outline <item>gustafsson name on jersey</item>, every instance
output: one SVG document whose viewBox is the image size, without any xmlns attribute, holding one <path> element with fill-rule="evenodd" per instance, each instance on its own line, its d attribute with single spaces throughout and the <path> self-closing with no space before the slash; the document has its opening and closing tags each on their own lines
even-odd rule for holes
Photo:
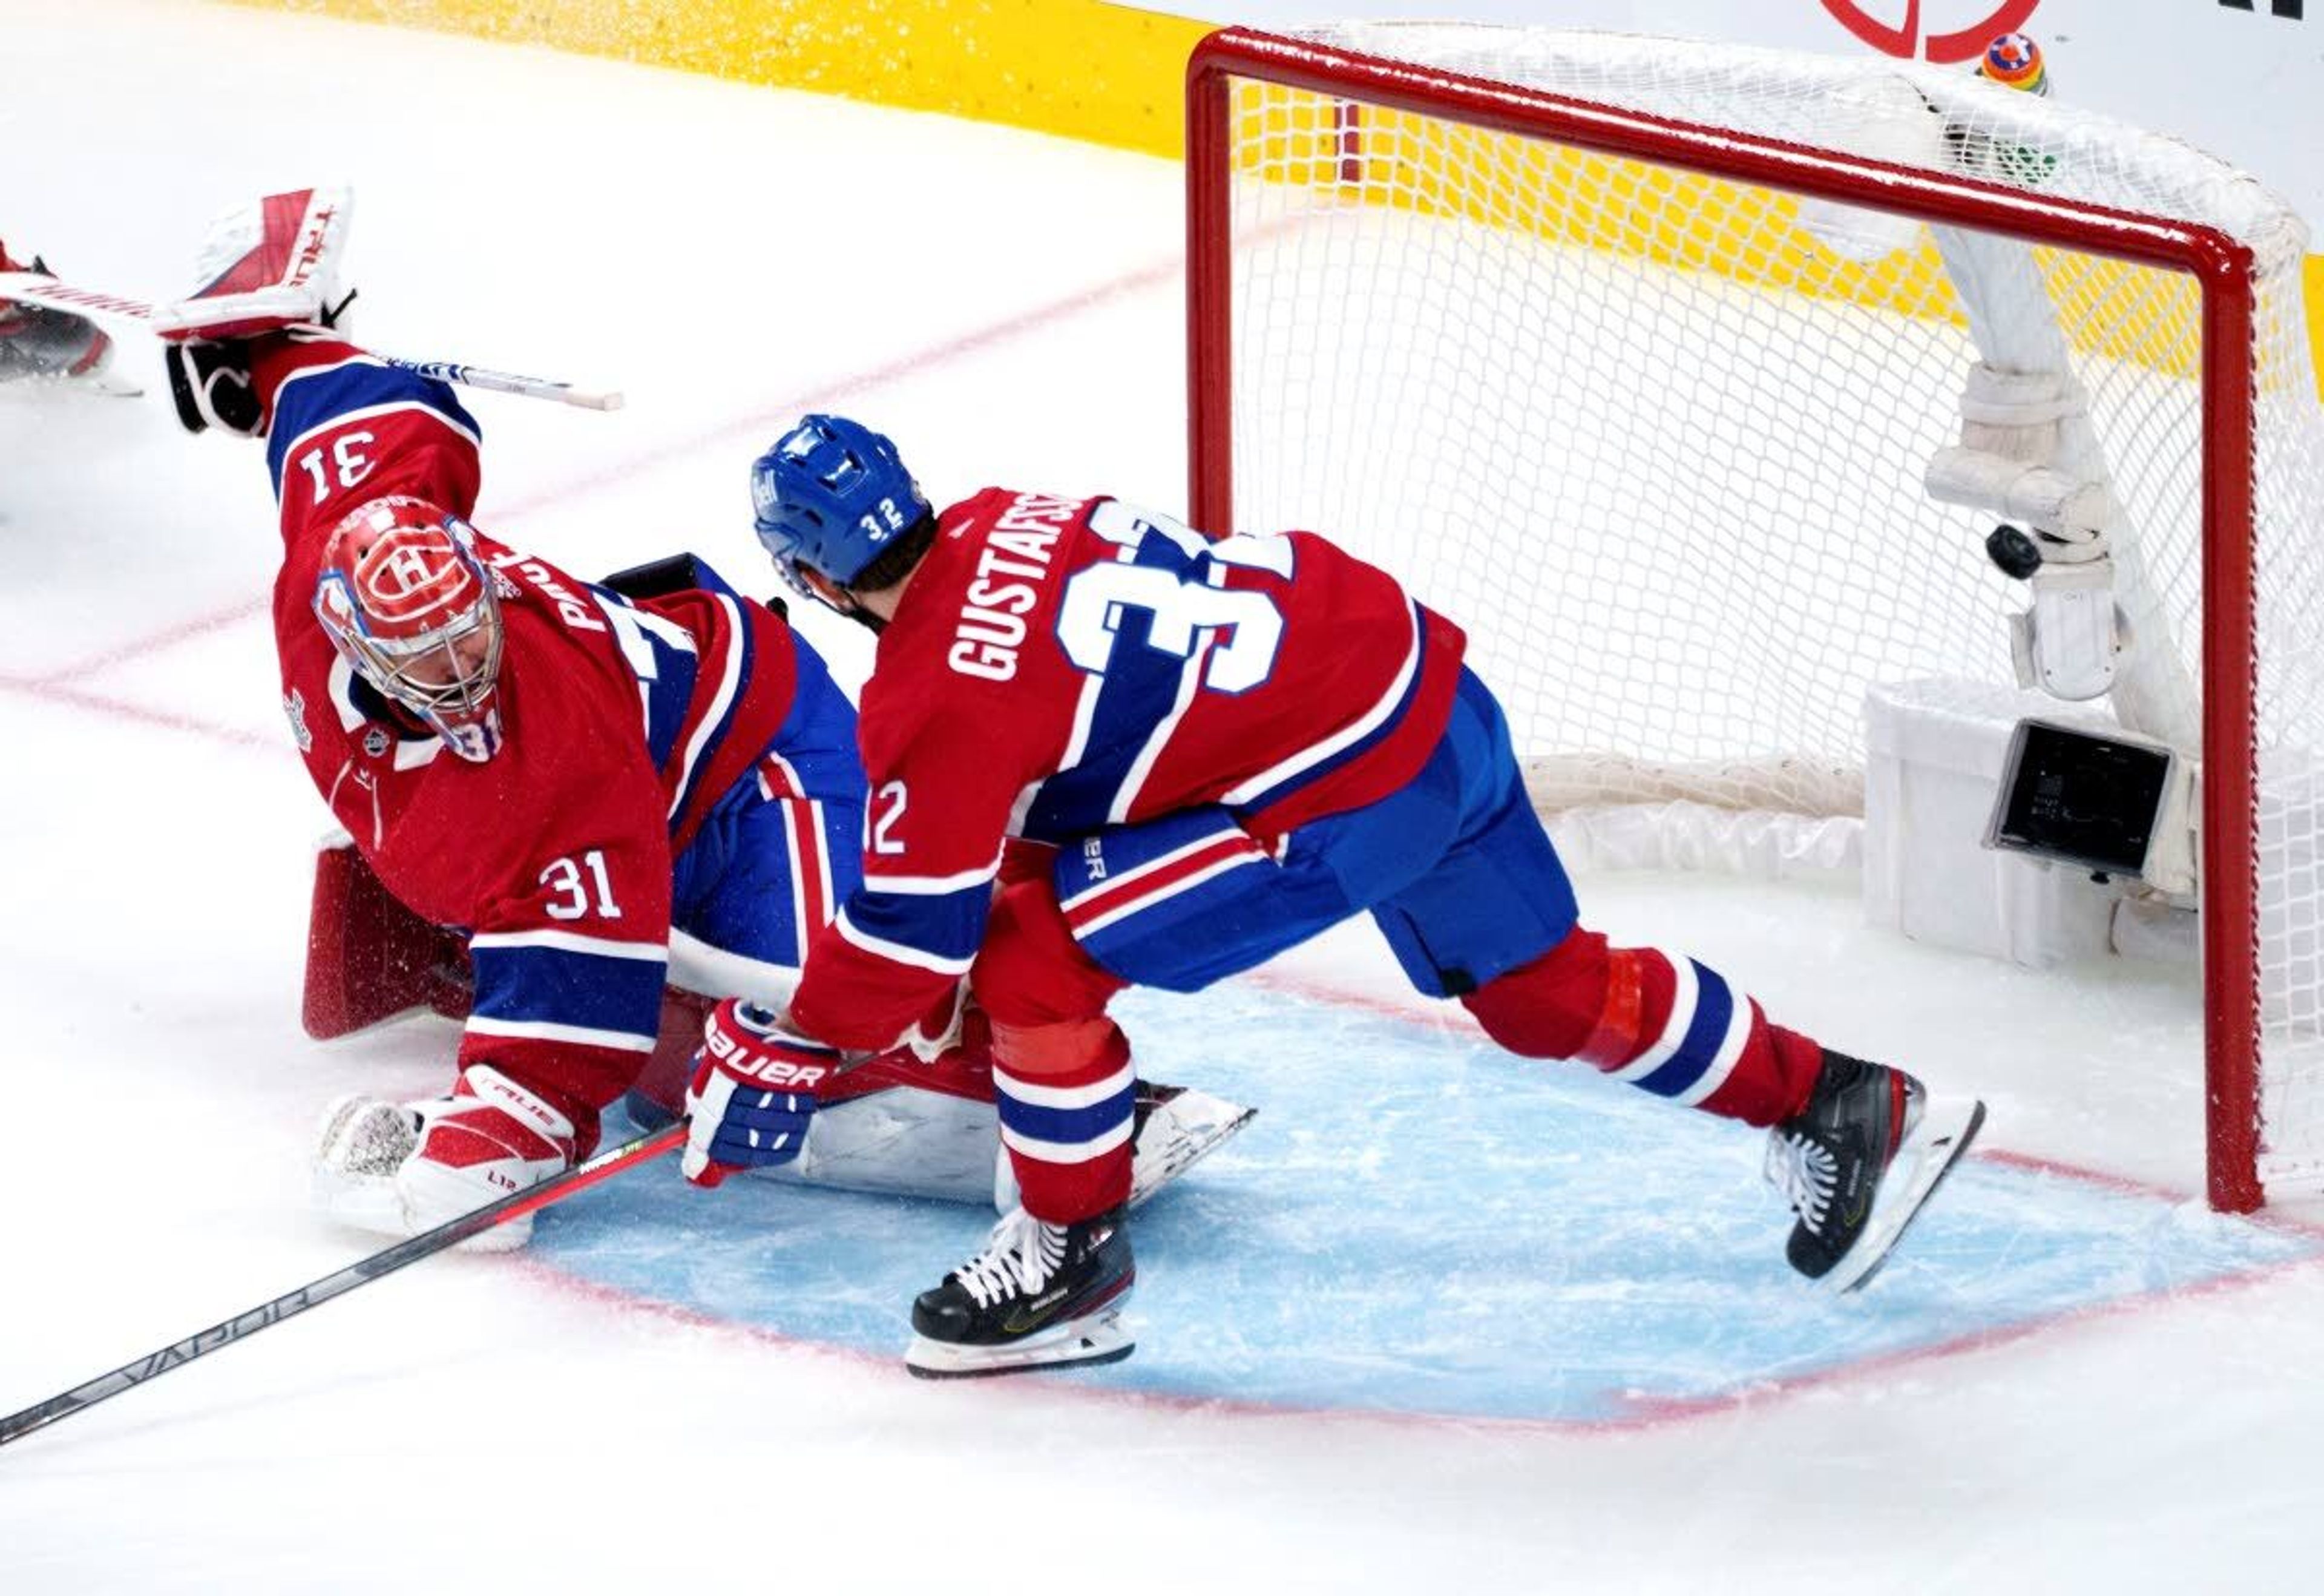
<svg viewBox="0 0 2324 1596">
<path fill-rule="evenodd" d="M 1024 617 L 1038 601 L 1038 583 L 1048 575 L 1059 536 L 1079 513 L 1083 502 L 1021 493 L 995 523 L 979 552 L 975 575 L 967 586 L 947 661 L 955 673 L 993 681 L 1011 680 L 1017 672 L 1019 649 L 1028 632 Z"/>
</svg>

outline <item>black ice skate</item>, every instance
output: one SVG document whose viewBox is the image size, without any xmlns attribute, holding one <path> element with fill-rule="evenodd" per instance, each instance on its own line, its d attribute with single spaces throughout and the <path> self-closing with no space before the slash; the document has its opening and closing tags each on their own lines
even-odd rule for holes
<svg viewBox="0 0 2324 1596">
<path fill-rule="evenodd" d="M 1785 1249 L 1792 1267 L 1836 1293 L 1859 1289 L 1877 1272 L 1933 1191 L 1972 1142 L 1985 1118 L 1983 1102 L 1932 1101 L 1920 1081 L 1904 1072 L 1825 1049 L 1816 1086 L 1803 1112 L 1770 1132 L 1765 1173 L 1800 1216 Z"/>
<path fill-rule="evenodd" d="M 905 1357 L 909 1371 L 923 1378 L 958 1378 L 1120 1361 L 1135 1347 L 1117 1321 L 1136 1278 L 1130 1241 L 1120 1211 L 1062 1227 L 1040 1222 L 1019 1207 L 999 1222 L 984 1252 L 945 1277 L 940 1287 L 919 1295 L 911 1315 L 916 1336 Z"/>
</svg>

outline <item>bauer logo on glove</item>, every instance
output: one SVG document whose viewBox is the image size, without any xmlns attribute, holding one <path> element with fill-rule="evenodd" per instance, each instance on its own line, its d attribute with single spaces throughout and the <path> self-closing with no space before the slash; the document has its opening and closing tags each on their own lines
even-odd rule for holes
<svg viewBox="0 0 2324 1596">
<path fill-rule="evenodd" d="M 818 1102 L 814 1089 L 837 1073 L 843 1059 L 838 1051 L 790 1030 L 779 1013 L 731 998 L 718 1005 L 706 1020 L 703 1048 L 696 1055 L 685 1103 L 690 1122 L 682 1168 L 687 1178 L 698 1185 L 715 1186 L 737 1171 L 789 1163 L 799 1156 Z"/>
<path fill-rule="evenodd" d="M 810 1043 L 805 1045 L 816 1050 L 814 1063 L 796 1056 L 792 1048 L 766 1046 L 767 1032 L 739 1034 L 745 1011 L 753 1018 L 772 1019 L 766 1010 L 752 1010 L 730 999 L 710 1016 L 706 1023 L 702 1056 L 727 1073 L 770 1086 L 812 1088 L 835 1069 L 837 1054 Z M 722 1017 L 727 1019 L 733 1029 L 720 1025 Z"/>
</svg>

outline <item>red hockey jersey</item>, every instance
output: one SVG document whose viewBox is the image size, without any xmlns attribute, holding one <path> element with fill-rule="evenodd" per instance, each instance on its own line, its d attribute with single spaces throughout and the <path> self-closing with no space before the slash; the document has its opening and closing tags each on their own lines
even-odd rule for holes
<svg viewBox="0 0 2324 1596">
<path fill-rule="evenodd" d="M 875 671 L 860 704 L 860 739 L 872 789 L 862 885 L 815 942 L 791 1012 L 811 1033 L 846 1047 L 887 1047 L 969 969 L 980 943 L 1004 838 L 1061 843 L 1193 805 L 1224 804 L 1262 838 L 1383 798 L 1417 772 L 1447 724 L 1465 640 L 1457 627 L 1415 603 L 1392 577 L 1309 532 L 1208 541 L 1176 522 L 1106 499 L 1074 500 L 991 488 L 943 512 L 938 536 L 879 643 Z"/>
<path fill-rule="evenodd" d="M 285 547 L 272 601 L 285 709 L 311 779 L 381 879 L 401 901 L 433 922 L 468 929 L 476 990 L 459 1056 L 590 1109 L 613 1100 L 641 1069 L 657 1031 L 670 930 L 672 866 L 707 809 L 767 752 L 790 707 L 795 669 L 792 635 L 774 613 L 726 593 L 693 590 L 634 604 L 481 535 L 475 544 L 498 587 L 506 635 L 495 697 L 506 742 L 490 761 L 468 762 L 371 689 L 333 648 L 310 608 L 327 534 L 347 513 L 377 496 L 409 494 L 465 519 L 479 491 L 478 429 L 447 388 L 335 342 L 266 345 L 255 375 L 273 413 L 268 448 Z"/>
</svg>

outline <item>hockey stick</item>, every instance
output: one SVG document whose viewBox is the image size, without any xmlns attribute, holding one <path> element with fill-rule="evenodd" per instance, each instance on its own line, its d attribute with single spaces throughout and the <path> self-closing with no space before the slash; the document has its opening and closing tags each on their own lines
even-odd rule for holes
<svg viewBox="0 0 2324 1596">
<path fill-rule="evenodd" d="M 374 356 L 386 364 L 434 379 L 488 391 L 546 400 L 603 411 L 620 409 L 624 400 L 621 392 L 578 389 L 570 383 L 447 362 L 417 361 L 381 355 Z M 115 326 L 152 327 L 156 308 L 149 302 L 80 289 L 35 272 L 0 272 L 0 300 L 43 305 Z"/>
<path fill-rule="evenodd" d="M 618 391 L 595 391 L 577 389 L 567 383 L 454 363 L 409 360 L 392 356 L 380 355 L 386 364 L 429 378 L 482 390 L 545 400 L 602 411 L 622 409 L 624 396 Z"/>
<path fill-rule="evenodd" d="M 143 1382 L 244 1338 L 504 1222 L 563 1200 L 638 1163 L 678 1147 L 687 1137 L 687 1121 L 680 1119 L 658 1130 L 601 1153 L 572 1169 L 387 1248 L 336 1272 L 19 1412 L 0 1418 L 0 1446 L 49 1425 Z"/>
</svg>

